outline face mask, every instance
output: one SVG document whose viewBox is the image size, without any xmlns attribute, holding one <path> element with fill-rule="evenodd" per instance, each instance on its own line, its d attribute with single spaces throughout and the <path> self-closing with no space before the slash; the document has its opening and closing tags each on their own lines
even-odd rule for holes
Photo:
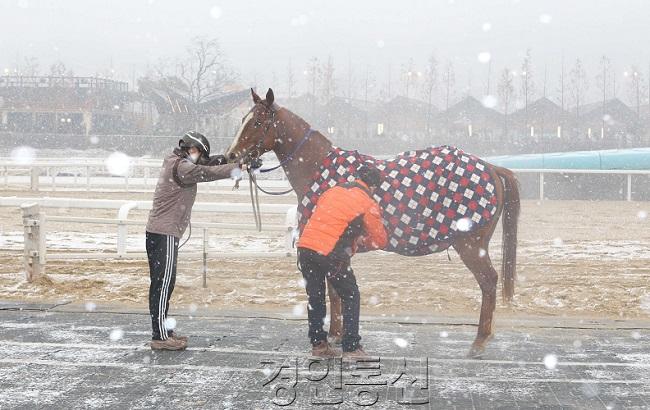
<svg viewBox="0 0 650 410">
<path fill-rule="evenodd" d="M 200 154 L 190 154 L 190 160 L 195 164 L 196 164 L 200 156 Z"/>
</svg>

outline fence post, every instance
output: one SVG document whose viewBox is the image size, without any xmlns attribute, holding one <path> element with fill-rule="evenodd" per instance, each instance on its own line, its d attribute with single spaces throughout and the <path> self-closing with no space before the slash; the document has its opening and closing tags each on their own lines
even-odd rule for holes
<svg viewBox="0 0 650 410">
<path fill-rule="evenodd" d="M 298 219 L 297 206 L 291 206 L 287 211 L 285 219 L 285 224 L 287 228 L 285 235 L 285 246 L 286 256 L 291 256 L 293 252 L 294 242 L 297 238 L 298 223 Z"/>
<path fill-rule="evenodd" d="M 540 201 L 543 200 L 544 200 L 544 173 L 542 172 L 540 172 L 539 177 L 539 197 Z"/>
<path fill-rule="evenodd" d="M 29 283 L 41 276 L 45 273 L 45 240 L 44 231 L 41 226 L 43 222 L 41 217 L 39 204 L 33 203 L 29 203 L 21 206 L 23 215 L 24 237 L 24 264 L 26 279 Z"/>
<path fill-rule="evenodd" d="M 632 176 L 631 174 L 627 174 L 627 201 L 631 201 L 632 199 Z"/>
<path fill-rule="evenodd" d="M 117 248 L 117 253 L 119 258 L 125 257 L 127 252 L 128 225 L 126 223 L 130 210 L 137 208 L 138 205 L 137 202 L 128 202 L 120 207 L 118 214 L 118 225 Z"/>
<path fill-rule="evenodd" d="M 86 167 L 86 190 L 89 191 L 90 191 L 90 167 L 88 164 Z"/>
<path fill-rule="evenodd" d="M 39 167 L 33 167 L 31 168 L 30 179 L 30 190 L 33 191 L 39 191 L 39 179 L 40 171 Z"/>
<path fill-rule="evenodd" d="M 207 255 L 208 241 L 207 228 L 203 228 L 203 281 L 202 286 L 203 288 L 207 288 Z"/>
</svg>

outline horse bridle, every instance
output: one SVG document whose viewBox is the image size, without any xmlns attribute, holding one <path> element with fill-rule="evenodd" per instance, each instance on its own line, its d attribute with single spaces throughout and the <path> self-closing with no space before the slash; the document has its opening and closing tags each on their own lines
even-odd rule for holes
<svg viewBox="0 0 650 410">
<path fill-rule="evenodd" d="M 272 126 L 277 128 L 276 122 L 275 120 L 276 110 L 270 107 L 267 108 L 271 115 L 271 118 L 262 135 L 262 136 L 256 144 L 255 143 L 243 158 L 244 161 L 261 156 L 261 152 L 262 146 L 267 136 L 268 131 Z M 262 126 L 260 122 L 258 126 L 257 121 L 254 127 Z"/>
</svg>

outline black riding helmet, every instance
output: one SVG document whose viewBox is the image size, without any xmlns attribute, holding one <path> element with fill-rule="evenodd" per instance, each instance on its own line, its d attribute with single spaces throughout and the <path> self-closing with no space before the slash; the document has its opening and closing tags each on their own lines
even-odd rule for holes
<svg viewBox="0 0 650 410">
<path fill-rule="evenodd" d="M 373 167 L 370 167 L 366 165 L 362 165 L 357 171 L 357 175 L 359 179 L 368 185 L 368 187 L 378 187 L 381 182 L 381 174 L 379 170 Z"/>
<path fill-rule="evenodd" d="M 200 159 L 204 161 L 209 161 L 210 157 L 210 145 L 206 137 L 200 133 L 195 131 L 189 131 L 183 135 L 183 136 L 179 141 L 179 147 L 186 151 L 191 147 L 196 147 L 200 152 Z"/>
</svg>

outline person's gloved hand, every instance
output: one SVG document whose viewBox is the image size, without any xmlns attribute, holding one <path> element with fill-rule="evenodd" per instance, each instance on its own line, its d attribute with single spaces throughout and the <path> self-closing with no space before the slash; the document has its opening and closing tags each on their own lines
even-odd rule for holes
<svg viewBox="0 0 650 410">
<path fill-rule="evenodd" d="M 212 166 L 219 165 L 223 165 L 227 163 L 227 158 L 223 155 L 213 155 L 215 156 L 210 156 L 209 159 L 205 165 Z"/>
<path fill-rule="evenodd" d="M 258 169 L 262 167 L 262 162 L 261 158 L 251 158 L 249 165 L 249 168 L 253 170 L 254 170 Z"/>
</svg>

